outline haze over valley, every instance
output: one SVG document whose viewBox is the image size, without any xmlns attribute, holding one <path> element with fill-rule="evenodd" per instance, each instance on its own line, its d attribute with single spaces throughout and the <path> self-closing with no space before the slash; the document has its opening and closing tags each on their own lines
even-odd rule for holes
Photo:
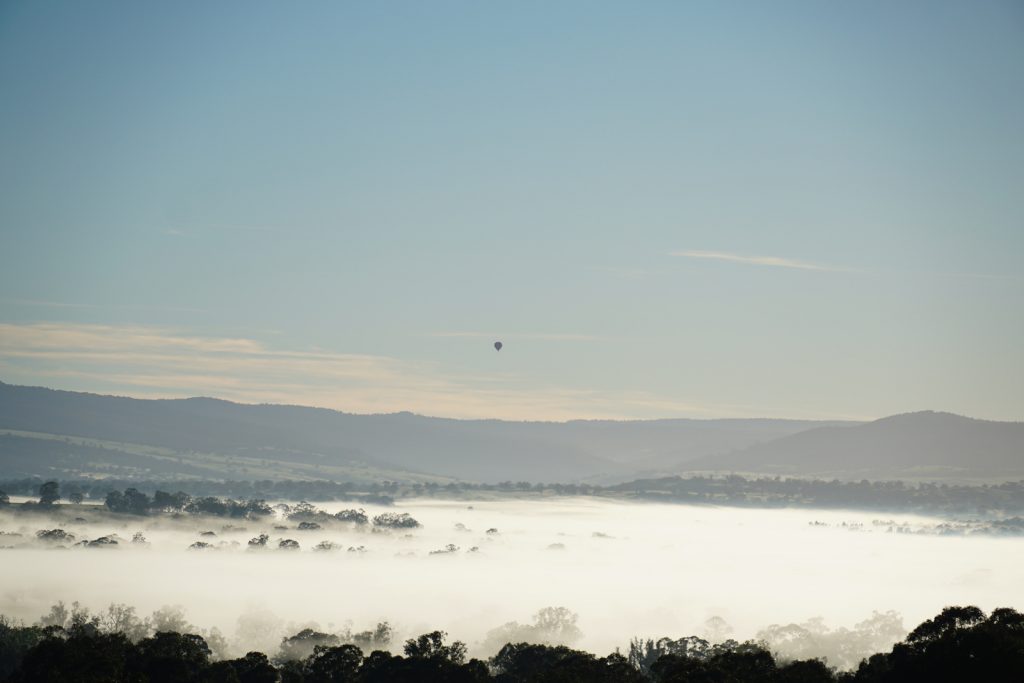
<svg viewBox="0 0 1024 683">
<path fill-rule="evenodd" d="M 254 648 L 273 652 L 283 639 L 310 625 L 318 630 L 365 629 L 387 620 L 402 639 L 437 627 L 469 645 L 472 655 L 493 656 L 501 646 L 501 627 L 515 621 L 524 628 L 543 607 L 564 607 L 578 617 L 564 643 L 597 653 L 627 647 L 629 638 L 690 635 L 748 640 L 771 626 L 823 621 L 801 646 L 804 656 L 824 656 L 848 668 L 874 651 L 862 651 L 837 662 L 839 634 L 892 609 L 897 616 L 877 620 L 866 647 L 887 648 L 946 601 L 991 608 L 1024 600 L 1024 571 L 1015 560 L 1020 539 L 989 537 L 958 538 L 927 532 L 939 519 L 905 514 L 893 520 L 851 511 L 757 510 L 613 502 L 579 498 L 478 501 L 410 500 L 393 507 L 364 506 L 367 516 L 407 512 L 421 527 L 388 531 L 326 522 L 307 531 L 280 517 L 259 520 L 108 517 L 101 507 L 58 523 L 78 540 L 115 535 L 121 543 L 108 548 L 71 547 L 60 556 L 73 564 L 75 581 L 67 581 L 68 567 L 33 537 L 43 521 L 0 512 L 0 528 L 26 538 L 0 537 L 4 544 L 29 543 L 27 547 L 4 550 L 6 583 L 1 595 L 8 616 L 35 620 L 57 600 L 76 601 L 98 613 L 112 602 L 127 603 L 146 615 L 167 605 L 181 605 L 189 621 L 207 630 L 215 627 L 229 639 L 234 657 Z M 279 549 L 282 539 L 296 539 L 298 550 Z M 264 547 L 248 543 L 262 532 L 270 536 Z M 319 505 L 331 515 L 347 506 L 336 503 Z M 718 634 L 707 623 L 717 617 L 723 621 Z M 141 531 L 144 543 L 130 542 Z M 557 633 L 542 636 L 561 642 Z"/>
<path fill-rule="evenodd" d="M 0 5 L 0 683 L 1022 683 L 1024 674 L 1024 3 L 1015 0 L 863 2 L 387 2 L 155 2 L 49 0 Z"/>
</svg>

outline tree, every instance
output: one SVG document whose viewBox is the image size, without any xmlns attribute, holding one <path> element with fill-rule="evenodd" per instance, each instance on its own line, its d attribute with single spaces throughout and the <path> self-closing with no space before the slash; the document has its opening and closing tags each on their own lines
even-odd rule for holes
<svg viewBox="0 0 1024 683">
<path fill-rule="evenodd" d="M 756 640 L 763 643 L 779 658 L 787 660 L 802 660 L 814 657 L 821 657 L 833 665 L 843 669 L 855 668 L 861 660 L 875 653 L 889 648 L 906 634 L 902 626 L 902 620 L 898 613 L 892 612 L 881 613 L 875 612 L 872 617 L 859 623 L 852 629 L 845 628 L 829 629 L 820 617 L 799 624 L 771 625 L 757 633 Z"/>
<path fill-rule="evenodd" d="M 376 650 L 364 658 L 360 671 L 360 683 L 393 683 L 396 677 L 394 672 L 404 663 L 403 659 L 383 650 Z"/>
<path fill-rule="evenodd" d="M 36 624 L 42 628 L 55 627 L 63 630 L 69 619 L 70 613 L 66 605 L 63 601 L 59 601 L 50 607 L 50 611 L 40 619 Z"/>
<path fill-rule="evenodd" d="M 211 663 L 206 669 L 201 679 L 201 683 L 242 683 L 236 670 L 232 665 L 235 660 L 224 660 Z M 277 683 L 279 679 L 277 671 L 271 665 L 271 669 L 274 673 L 274 678 L 267 679 L 267 683 Z"/>
<path fill-rule="evenodd" d="M 262 499 L 251 499 L 244 502 L 243 506 L 247 517 L 254 517 L 265 516 L 273 514 L 273 509 Z"/>
<path fill-rule="evenodd" d="M 778 668 L 775 680 L 778 683 L 830 683 L 835 680 L 833 673 L 825 663 L 816 659 L 811 659 L 791 662 Z"/>
<path fill-rule="evenodd" d="M 126 488 L 123 493 L 115 490 L 107 493 L 105 500 L 105 505 L 111 512 L 139 515 L 147 515 L 152 507 L 162 509 L 151 500 L 148 495 L 134 488 Z"/>
<path fill-rule="evenodd" d="M 444 645 L 444 640 L 447 636 L 447 632 L 439 631 L 435 631 L 422 635 L 415 639 L 406 640 L 403 650 L 408 657 L 415 658 L 438 660 L 444 660 L 456 664 L 460 664 L 464 662 L 467 649 L 465 644 L 458 640 L 449 645 Z"/>
<path fill-rule="evenodd" d="M 278 672 L 269 661 L 265 654 L 258 652 L 249 652 L 244 657 L 219 663 L 225 663 L 233 669 L 239 683 L 278 683 Z"/>
<path fill-rule="evenodd" d="M 576 624 L 579 616 L 565 607 L 545 607 L 533 615 L 533 623 L 524 625 L 514 621 L 491 630 L 486 635 L 483 645 L 484 652 L 497 652 L 504 644 L 523 642 L 527 643 L 553 645 L 570 645 L 583 636 Z"/>
<path fill-rule="evenodd" d="M 709 642 L 696 636 L 690 636 L 675 640 L 668 638 L 661 638 L 656 641 L 635 638 L 631 641 L 628 657 L 629 662 L 636 668 L 646 673 L 659 658 L 666 655 L 674 655 L 693 660 L 703 661 L 709 658 L 714 652 Z"/>
<path fill-rule="evenodd" d="M 0 680 L 6 680 L 26 655 L 42 638 L 42 629 L 36 626 L 30 627 L 21 627 L 13 625 L 4 617 L 0 616 Z"/>
<path fill-rule="evenodd" d="M 262 533 L 258 536 L 253 538 L 248 541 L 248 548 L 254 549 L 265 548 L 269 539 L 269 537 L 266 533 Z"/>
<path fill-rule="evenodd" d="M 57 529 L 45 530 L 40 530 L 36 532 L 36 537 L 41 540 L 52 543 L 73 542 L 76 536 L 58 528 Z"/>
<path fill-rule="evenodd" d="M 989 683 L 1017 683 L 1024 668 L 1024 615 L 1008 608 L 995 609 L 987 619 L 981 610 L 973 606 L 963 607 L 947 607 L 936 617 L 921 624 L 901 643 L 896 644 L 888 654 L 876 654 L 862 662 L 853 679 L 859 683 L 909 683 L 943 681 L 985 681 Z"/>
<path fill-rule="evenodd" d="M 56 481 L 48 481 L 41 485 L 39 493 L 39 505 L 50 506 L 57 502 L 61 498 L 59 488 L 59 483 Z"/>
<path fill-rule="evenodd" d="M 158 632 L 176 632 L 180 633 L 194 630 L 194 627 L 188 621 L 185 616 L 184 608 L 179 605 L 169 605 L 160 608 L 154 611 L 150 619 L 153 629 Z"/>
<path fill-rule="evenodd" d="M 211 652 L 205 640 L 200 635 L 171 632 L 160 632 L 139 642 L 136 655 L 133 659 L 132 668 L 145 675 L 150 683 L 178 683 L 198 680 L 199 676 L 208 665 Z"/>
<path fill-rule="evenodd" d="M 360 508 L 360 510 L 348 509 L 340 511 L 335 514 L 335 518 L 340 521 L 353 523 L 357 525 L 364 525 L 368 523 L 368 518 L 364 510 Z"/>
<path fill-rule="evenodd" d="M 544 607 L 534 615 L 534 627 L 551 642 L 555 642 L 569 644 L 579 639 L 582 635 L 576 624 L 579 616 L 565 607 Z"/>
<path fill-rule="evenodd" d="M 120 491 L 115 490 L 107 492 L 104 503 L 108 510 L 116 513 L 124 511 L 125 504 L 123 495 Z"/>
<path fill-rule="evenodd" d="M 304 663 L 305 683 L 344 683 L 355 681 L 363 658 L 360 648 L 350 643 L 337 646 L 330 646 L 316 645 L 312 654 Z"/>
<path fill-rule="evenodd" d="M 228 507 L 226 503 L 218 498 L 208 496 L 191 500 L 187 507 L 187 511 L 194 514 L 203 514 L 215 516 L 226 516 L 228 511 Z"/>
<path fill-rule="evenodd" d="M 944 635 L 954 632 L 959 629 L 969 627 L 979 623 L 985 619 L 984 613 L 978 608 L 974 606 L 966 607 L 946 607 L 935 618 L 925 621 L 913 630 L 906 638 L 906 643 L 919 648 L 924 648 Z"/>
<path fill-rule="evenodd" d="M 37 681 L 74 681 L 78 683 L 107 683 L 111 681 L 131 680 L 127 674 L 127 662 L 135 648 L 122 634 L 89 634 L 79 631 L 66 634 L 61 630 L 52 630 L 36 646 L 29 650 L 9 680 L 18 683 L 33 683 Z"/>
<path fill-rule="evenodd" d="M 287 519 L 296 521 L 303 520 L 311 520 L 317 518 L 321 513 L 316 506 L 306 501 L 300 501 L 291 508 L 291 512 L 287 515 Z"/>
<path fill-rule="evenodd" d="M 180 491 L 173 494 L 161 490 L 157 490 L 154 495 L 151 507 L 157 510 L 166 511 L 182 511 L 189 503 L 191 499 L 188 495 Z"/>
<path fill-rule="evenodd" d="M 106 633 L 121 633 L 134 643 L 141 640 L 148 634 L 150 625 L 148 620 L 140 619 L 136 614 L 135 608 L 124 604 L 111 603 L 106 612 L 99 615 L 99 621 L 100 629 Z"/>
<path fill-rule="evenodd" d="M 644 675 L 631 665 L 625 657 L 616 653 L 600 659 L 592 654 L 571 649 L 564 646 L 552 646 L 536 644 L 519 643 L 506 645 L 491 661 L 492 667 L 498 674 L 498 680 L 509 683 L 530 683 L 537 681 L 556 683 L 639 683 L 645 680 Z"/>
<path fill-rule="evenodd" d="M 280 647 L 280 651 L 277 660 L 281 662 L 293 660 L 302 660 L 312 655 L 317 647 L 326 648 L 340 645 L 340 639 L 336 635 L 320 632 L 310 628 L 306 628 L 292 636 L 283 639 Z"/>
<path fill-rule="evenodd" d="M 731 636 L 733 632 L 732 626 L 720 616 L 713 616 L 704 621 L 702 635 L 708 640 L 712 642 L 722 642 Z"/>
<path fill-rule="evenodd" d="M 551 646 L 539 644 L 519 643 L 507 643 L 490 661 L 491 665 L 495 671 L 504 676 L 504 680 L 517 681 L 529 681 L 538 679 L 544 672 L 572 654 L 573 650 L 564 646 Z"/>
<path fill-rule="evenodd" d="M 369 651 L 375 648 L 386 648 L 391 642 L 393 635 L 393 630 L 390 624 L 386 621 L 377 624 L 374 630 L 361 632 L 352 635 L 351 641 L 365 651 Z"/>
<path fill-rule="evenodd" d="M 151 503 L 148 495 L 139 491 L 134 488 L 129 488 L 124 491 L 123 499 L 125 511 L 131 514 L 144 515 L 148 513 Z"/>
<path fill-rule="evenodd" d="M 373 518 L 373 525 L 379 527 L 400 529 L 415 528 L 419 527 L 422 525 L 408 513 L 383 513 Z"/>
</svg>

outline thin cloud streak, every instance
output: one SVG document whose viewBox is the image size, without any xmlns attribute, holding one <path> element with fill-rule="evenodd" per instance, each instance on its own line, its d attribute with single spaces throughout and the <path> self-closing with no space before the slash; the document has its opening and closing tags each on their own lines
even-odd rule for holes
<svg viewBox="0 0 1024 683">
<path fill-rule="evenodd" d="M 270 348 L 255 339 L 199 336 L 168 328 L 67 323 L 0 323 L 0 380 L 11 383 L 55 385 L 85 391 L 155 398 L 183 398 L 202 394 L 243 403 L 272 403 L 315 406 L 355 413 L 392 413 L 406 410 L 421 414 L 456 418 L 560 421 L 575 419 L 622 419 L 739 417 L 735 408 L 700 404 L 645 392 L 554 386 L 510 376 L 447 373 L 435 363 L 415 362 L 384 356 Z"/>
<path fill-rule="evenodd" d="M 724 261 L 743 264 L 804 270 L 834 272 L 857 272 L 856 269 L 846 267 L 812 263 L 783 257 L 765 256 L 748 256 L 728 252 L 689 250 L 670 251 L 671 256 L 695 259 Z"/>
</svg>

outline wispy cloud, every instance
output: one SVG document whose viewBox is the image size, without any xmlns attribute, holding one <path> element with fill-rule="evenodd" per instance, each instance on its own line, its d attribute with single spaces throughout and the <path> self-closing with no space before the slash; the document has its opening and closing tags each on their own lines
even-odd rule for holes
<svg viewBox="0 0 1024 683">
<path fill-rule="evenodd" d="M 846 267 L 808 262 L 788 258 L 772 256 L 758 256 L 744 255 L 728 252 L 692 250 L 679 250 L 670 252 L 671 256 L 708 260 L 714 260 L 753 265 L 816 271 L 854 272 L 857 270 Z"/>
<path fill-rule="evenodd" d="M 733 407 L 724 409 L 645 392 L 558 386 L 495 369 L 488 374 L 453 373 L 437 364 L 383 356 L 312 350 L 274 348 L 251 338 L 204 336 L 164 327 L 62 323 L 0 323 L 0 377 L 3 381 L 150 398 L 177 398 L 202 395 L 249 403 L 279 403 L 317 406 L 358 413 L 385 413 L 406 410 L 422 414 L 462 418 L 494 418 L 553 421 L 576 419 L 638 419 L 660 417 L 718 417 L 738 415 Z M 539 338 L 580 339 L 586 335 L 533 334 Z M 485 336 L 483 332 L 461 332 L 457 336 Z"/>
</svg>

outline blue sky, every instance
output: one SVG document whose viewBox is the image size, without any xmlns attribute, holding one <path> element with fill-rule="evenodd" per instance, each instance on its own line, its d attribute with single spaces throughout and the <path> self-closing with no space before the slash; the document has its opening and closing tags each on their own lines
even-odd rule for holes
<svg viewBox="0 0 1024 683">
<path fill-rule="evenodd" d="M 314 404 L 356 412 L 412 411 L 432 415 L 542 419 L 582 417 L 869 417 L 933 408 L 993 419 L 1024 419 L 1024 8 L 1017 2 L 703 3 L 4 3 L 0 19 L 0 381 L 141 396 L 213 395 L 236 400 Z"/>
</svg>

